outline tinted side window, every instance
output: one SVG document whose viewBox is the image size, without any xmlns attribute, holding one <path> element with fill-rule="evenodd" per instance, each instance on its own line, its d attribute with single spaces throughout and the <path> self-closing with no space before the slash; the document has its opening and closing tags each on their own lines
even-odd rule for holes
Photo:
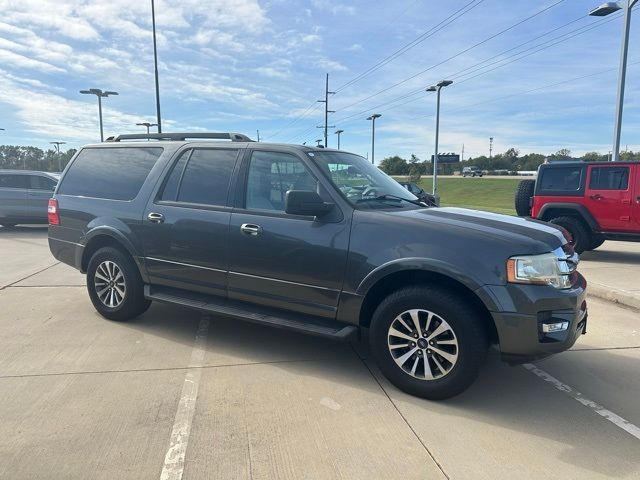
<svg viewBox="0 0 640 480">
<path fill-rule="evenodd" d="M 237 159 L 238 150 L 210 149 L 198 149 L 193 151 L 185 169 L 179 189 L 177 198 L 179 202 L 184 202 L 211 205 L 226 205 L 228 191 L 232 173 Z"/>
<path fill-rule="evenodd" d="M 13 188 L 24 189 L 29 188 L 29 177 L 26 175 L 2 175 L 0 178 L 0 188 Z"/>
<path fill-rule="evenodd" d="M 576 191 L 580 189 L 581 185 L 581 178 L 583 170 L 581 166 L 572 166 L 566 167 L 550 168 L 543 170 L 542 178 L 540 180 L 540 191 Z"/>
<path fill-rule="evenodd" d="M 30 175 L 30 187 L 31 189 L 51 191 L 55 190 L 56 182 L 51 178 L 40 175 Z"/>
<path fill-rule="evenodd" d="M 163 148 L 153 147 L 138 148 L 134 147 L 115 147 L 113 148 L 87 148 L 81 151 L 65 175 L 59 190 L 59 194 L 121 200 L 131 200 L 137 195 L 147 176 L 162 152 Z"/>
<path fill-rule="evenodd" d="M 290 190 L 304 190 L 317 191 L 317 182 L 300 159 L 290 154 L 274 152 L 253 152 L 250 163 L 247 185 L 246 208 L 267 210 L 284 211 L 286 192 Z"/>
<path fill-rule="evenodd" d="M 174 165 L 169 175 L 165 184 L 161 195 L 160 196 L 160 200 L 171 201 L 175 201 L 178 193 L 178 187 L 184 171 L 184 167 L 191 154 L 192 150 L 187 150 L 181 154 L 179 159 Z"/>
<path fill-rule="evenodd" d="M 628 188 L 629 172 L 629 167 L 593 167 L 591 172 L 589 188 L 595 190 L 625 190 Z"/>
</svg>

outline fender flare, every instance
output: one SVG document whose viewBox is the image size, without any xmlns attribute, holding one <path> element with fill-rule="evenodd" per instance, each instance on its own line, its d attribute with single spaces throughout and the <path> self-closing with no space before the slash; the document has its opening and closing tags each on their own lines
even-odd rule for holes
<svg viewBox="0 0 640 480">
<path fill-rule="evenodd" d="M 577 213 L 588 225 L 592 230 L 597 231 L 599 230 L 599 225 L 588 209 L 583 205 L 575 203 L 550 202 L 542 206 L 538 215 L 538 219 L 544 219 L 547 212 L 553 209 L 569 210 L 574 213 Z"/>
</svg>

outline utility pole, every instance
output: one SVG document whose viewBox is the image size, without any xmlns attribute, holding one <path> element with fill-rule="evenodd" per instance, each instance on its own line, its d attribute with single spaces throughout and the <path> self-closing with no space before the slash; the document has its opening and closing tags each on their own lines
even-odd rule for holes
<svg viewBox="0 0 640 480">
<path fill-rule="evenodd" d="M 260 142 L 260 137 L 259 130 L 257 130 L 257 141 Z"/>
<path fill-rule="evenodd" d="M 490 137 L 489 150 L 489 157 L 491 160 L 492 156 L 492 153 L 493 137 Z"/>
<path fill-rule="evenodd" d="M 461 160 L 463 163 L 464 161 L 464 142 L 462 145 Z"/>
<path fill-rule="evenodd" d="M 335 128 L 335 126 L 328 126 L 328 114 L 336 112 L 329 109 L 329 100 L 328 102 L 329 95 L 335 94 L 337 92 L 329 91 L 329 75 L 327 72 L 326 77 L 325 96 L 324 100 L 318 100 L 319 103 L 324 103 L 325 105 L 324 121 L 324 125 L 317 128 L 324 128 L 324 146 L 328 148 L 328 128 Z"/>
</svg>

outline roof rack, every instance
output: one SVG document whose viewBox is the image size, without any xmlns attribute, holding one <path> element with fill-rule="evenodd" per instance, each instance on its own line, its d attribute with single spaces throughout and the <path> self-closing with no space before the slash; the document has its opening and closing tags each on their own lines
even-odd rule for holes
<svg viewBox="0 0 640 480">
<path fill-rule="evenodd" d="M 166 133 L 144 134 L 127 134 L 109 137 L 105 140 L 108 142 L 119 142 L 123 140 L 159 140 L 184 141 L 187 139 L 207 139 L 230 140 L 233 142 L 252 142 L 254 141 L 245 135 L 237 133 L 231 133 L 209 132 L 205 133 L 200 132 L 196 133 Z"/>
</svg>

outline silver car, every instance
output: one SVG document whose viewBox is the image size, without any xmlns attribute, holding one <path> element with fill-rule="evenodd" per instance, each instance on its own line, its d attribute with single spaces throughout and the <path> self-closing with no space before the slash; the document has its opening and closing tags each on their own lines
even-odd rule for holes
<svg viewBox="0 0 640 480">
<path fill-rule="evenodd" d="M 0 170 L 0 224 L 6 227 L 18 224 L 38 224 L 47 223 L 47 211 L 48 201 L 52 196 L 59 178 L 58 174 L 46 172 L 22 170 Z"/>
</svg>

